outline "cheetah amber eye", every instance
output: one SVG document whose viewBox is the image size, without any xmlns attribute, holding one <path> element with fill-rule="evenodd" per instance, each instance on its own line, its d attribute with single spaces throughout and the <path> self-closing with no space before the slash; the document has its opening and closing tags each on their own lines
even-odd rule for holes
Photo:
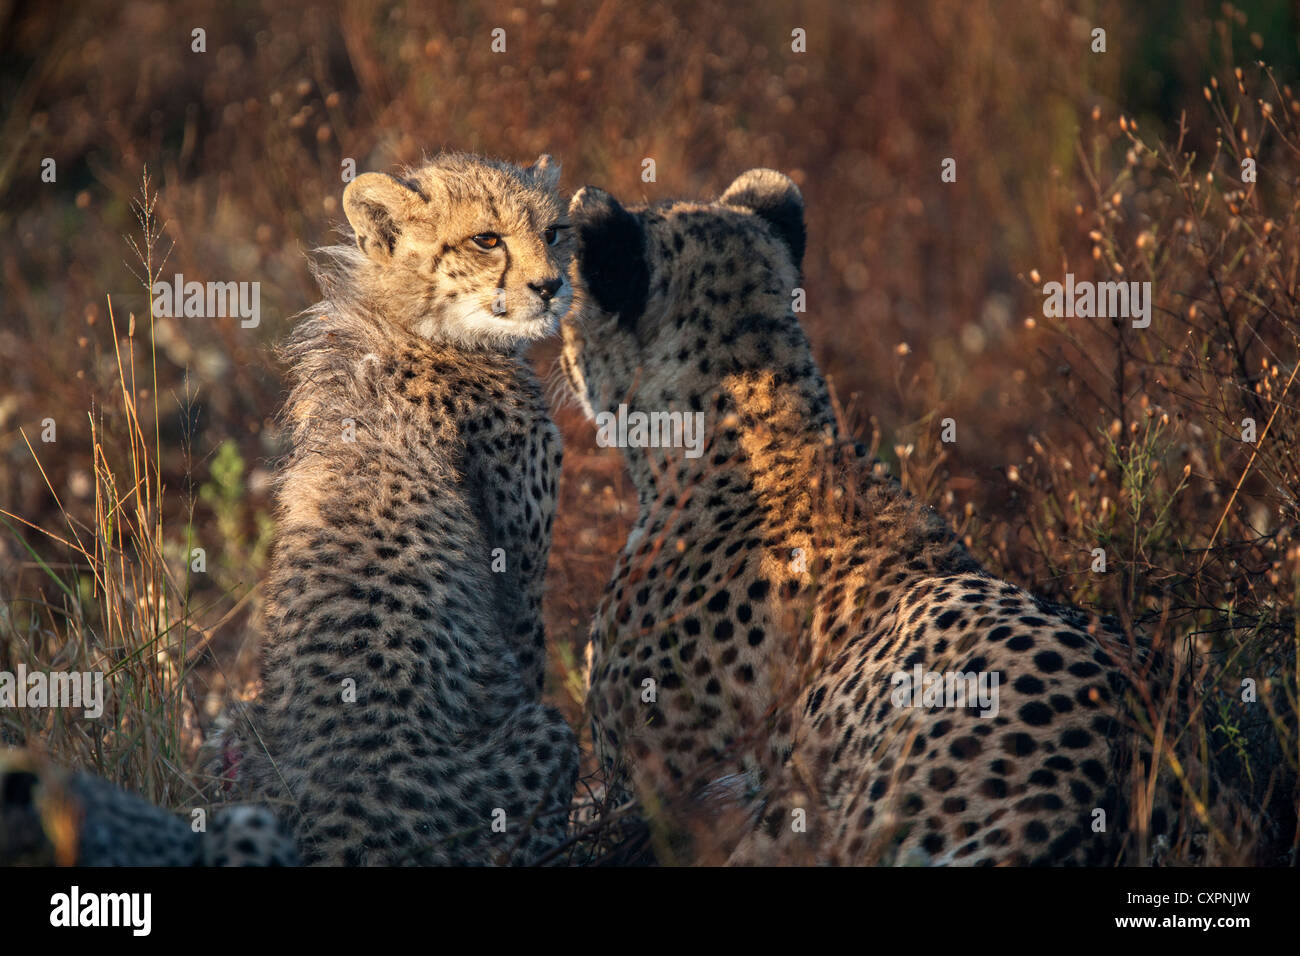
<svg viewBox="0 0 1300 956">
<path fill-rule="evenodd" d="M 560 231 L 569 228 L 565 225 L 558 225 L 547 228 L 543 233 L 544 240 L 548 246 L 554 245 L 558 240 Z"/>
<path fill-rule="evenodd" d="M 497 247 L 501 241 L 499 235 L 488 233 L 472 236 L 473 241 L 481 248 L 487 250 Z"/>
</svg>

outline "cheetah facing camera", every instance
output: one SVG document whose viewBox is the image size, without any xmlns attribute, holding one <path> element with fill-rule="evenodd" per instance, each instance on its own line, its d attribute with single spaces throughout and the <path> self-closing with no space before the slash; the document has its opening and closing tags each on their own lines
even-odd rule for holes
<svg viewBox="0 0 1300 956">
<path fill-rule="evenodd" d="M 697 458 L 654 439 L 623 451 L 639 496 L 639 515 L 592 626 L 587 697 L 597 749 L 615 784 L 630 788 L 670 836 L 658 845 L 704 858 L 690 825 L 722 798 L 741 808 L 707 824 L 717 857 L 737 863 L 1107 863 L 1142 861 L 1150 843 L 1174 837 L 1175 806 L 1163 785 L 1152 803 L 1132 799 L 1152 755 L 1138 724 L 1150 712 L 1125 706 L 1135 687 L 1159 684 L 1158 654 L 1136 648 L 1108 623 L 1044 601 L 984 573 L 937 514 L 912 500 L 840 432 L 827 388 L 791 307 L 805 244 L 802 197 L 793 182 L 772 170 L 751 170 L 713 202 L 678 201 L 627 210 L 600 189 L 584 188 L 571 202 L 578 307 L 562 322 L 562 369 L 588 414 L 607 412 L 704 414 L 707 443 Z M 984 677 L 993 699 L 976 707 L 979 685 L 964 680 L 952 699 L 903 691 L 919 671 Z"/>
<path fill-rule="evenodd" d="M 528 169 L 459 154 L 439 156 L 401 177 L 365 174 L 346 187 L 344 205 L 357 246 L 325 249 L 317 274 L 325 297 L 295 328 L 286 349 L 295 382 L 285 410 L 294 448 L 280 476 L 278 530 L 267 589 L 267 626 L 260 697 L 223 735 L 221 765 L 231 789 L 279 806 L 306 863 L 357 864 L 531 862 L 561 842 L 577 769 L 576 739 L 557 711 L 539 705 L 546 656 L 540 610 L 561 451 L 537 381 L 521 360 L 522 347 L 553 329 L 570 300 L 564 273 L 570 255 L 554 163 L 546 156 Z"/>
</svg>

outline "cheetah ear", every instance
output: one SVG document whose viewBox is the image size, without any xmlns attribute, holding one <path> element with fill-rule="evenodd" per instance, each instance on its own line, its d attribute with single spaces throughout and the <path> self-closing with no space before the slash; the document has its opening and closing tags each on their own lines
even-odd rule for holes
<svg viewBox="0 0 1300 956">
<path fill-rule="evenodd" d="M 806 244 L 803 197 L 796 184 L 784 174 L 770 169 L 756 168 L 741 174 L 720 197 L 719 202 L 747 209 L 763 219 L 790 250 L 796 269 L 801 268 Z"/>
<path fill-rule="evenodd" d="M 525 172 L 531 176 L 534 181 L 552 191 L 557 188 L 561 172 L 561 164 L 548 154 L 541 154 L 532 166 L 528 167 Z"/>
<path fill-rule="evenodd" d="M 574 196 L 569 206 L 569 217 L 576 236 L 575 263 L 583 284 L 602 310 L 619 315 L 621 324 L 633 326 L 644 311 L 649 291 L 649 274 L 644 231 L 638 218 L 626 210 L 609 194 L 595 187 L 586 186 Z"/>
<path fill-rule="evenodd" d="M 382 173 L 363 173 L 347 185 L 343 197 L 344 212 L 356 235 L 358 247 L 373 259 L 384 261 L 391 257 L 404 222 L 414 208 L 428 202 L 428 198 L 416 183 Z"/>
</svg>

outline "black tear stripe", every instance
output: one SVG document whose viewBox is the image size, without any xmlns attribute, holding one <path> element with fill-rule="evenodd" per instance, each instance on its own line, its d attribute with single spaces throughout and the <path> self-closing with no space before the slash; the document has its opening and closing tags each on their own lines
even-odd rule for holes
<svg viewBox="0 0 1300 956">
<path fill-rule="evenodd" d="M 498 294 L 504 295 L 507 287 L 506 281 L 512 262 L 508 246 L 502 241 L 501 245 L 504 251 L 506 259 L 505 266 L 498 281 L 497 286 Z M 500 315 L 506 314 L 504 308 Z"/>
<path fill-rule="evenodd" d="M 434 257 L 430 265 L 430 272 L 436 272 L 442 260 L 453 248 L 451 244 L 445 243 L 442 248 Z"/>
</svg>

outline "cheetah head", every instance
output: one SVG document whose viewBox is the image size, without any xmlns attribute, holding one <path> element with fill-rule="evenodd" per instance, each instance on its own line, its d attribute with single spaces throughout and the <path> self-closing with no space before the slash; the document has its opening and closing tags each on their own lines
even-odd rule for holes
<svg viewBox="0 0 1300 956">
<path fill-rule="evenodd" d="M 357 277 L 364 297 L 379 313 L 408 325 L 410 331 L 425 338 L 477 345 L 511 346 L 551 334 L 572 299 L 566 272 L 572 254 L 563 205 L 557 190 L 560 166 L 545 154 L 527 169 L 463 154 L 442 154 L 399 177 L 380 173 L 361 174 L 344 189 L 343 209 L 354 231 L 361 262 Z"/>
<path fill-rule="evenodd" d="M 714 202 L 673 201 L 627 210 L 605 191 L 588 186 L 574 196 L 568 213 L 577 244 L 572 272 L 578 293 L 573 310 L 562 323 L 561 366 L 570 387 L 590 417 L 613 410 L 621 403 L 643 411 L 671 410 L 712 412 L 718 393 L 738 381 L 790 367 L 791 376 L 811 366 L 807 342 L 792 311 L 792 293 L 797 285 L 806 240 L 801 192 L 791 179 L 770 169 L 753 169 L 739 176 Z"/>
</svg>

